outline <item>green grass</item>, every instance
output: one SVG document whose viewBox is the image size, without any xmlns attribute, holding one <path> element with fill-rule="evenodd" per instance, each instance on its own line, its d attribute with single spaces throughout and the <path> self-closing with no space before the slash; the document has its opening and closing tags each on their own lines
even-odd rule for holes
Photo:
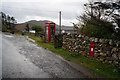
<svg viewBox="0 0 120 80">
<path fill-rule="evenodd" d="M 72 61 L 76 63 L 82 64 L 84 66 L 88 68 L 94 72 L 99 73 L 97 74 L 102 75 L 107 78 L 120 78 L 120 72 L 113 72 L 113 69 L 117 69 L 116 68 L 109 65 L 108 64 L 104 64 L 94 59 L 89 57 L 79 56 L 71 56 L 70 52 L 66 51 L 61 48 L 56 48 L 58 49 L 54 48 L 54 44 L 52 43 L 46 43 L 41 39 L 40 38 L 35 36 L 30 36 L 29 34 L 29 38 L 30 38 L 36 41 L 36 43 L 40 46 L 44 48 L 46 48 L 54 53 L 59 55 L 63 57 L 64 59 Z"/>
</svg>

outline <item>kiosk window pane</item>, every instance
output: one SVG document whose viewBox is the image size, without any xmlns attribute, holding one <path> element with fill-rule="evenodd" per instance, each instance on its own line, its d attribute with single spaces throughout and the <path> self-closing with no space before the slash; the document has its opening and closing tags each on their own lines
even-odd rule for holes
<svg viewBox="0 0 120 80">
<path fill-rule="evenodd" d="M 46 39 L 48 42 L 48 27 L 46 27 Z"/>
<path fill-rule="evenodd" d="M 50 30 L 51 34 L 51 40 L 54 40 L 54 27 L 51 27 L 51 32 Z"/>
<path fill-rule="evenodd" d="M 53 25 L 55 24 L 51 24 L 49 25 Z"/>
</svg>

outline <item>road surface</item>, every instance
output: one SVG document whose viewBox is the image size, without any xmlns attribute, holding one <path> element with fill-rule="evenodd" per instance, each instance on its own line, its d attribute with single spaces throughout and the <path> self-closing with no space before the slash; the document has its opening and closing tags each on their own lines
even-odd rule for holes
<svg viewBox="0 0 120 80">
<path fill-rule="evenodd" d="M 63 60 L 63 58 L 55 54 L 48 50 L 41 47 L 38 47 L 35 43 L 29 42 L 30 41 L 26 40 L 26 37 L 17 35 L 7 34 L 3 34 L 2 37 L 2 77 L 5 78 L 85 78 L 85 76 L 80 72 L 73 68 L 67 63 Z"/>
</svg>

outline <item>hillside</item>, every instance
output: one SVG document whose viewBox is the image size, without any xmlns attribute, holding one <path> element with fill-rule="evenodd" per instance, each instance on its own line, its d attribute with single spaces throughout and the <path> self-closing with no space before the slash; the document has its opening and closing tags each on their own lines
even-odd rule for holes
<svg viewBox="0 0 120 80">
<path fill-rule="evenodd" d="M 44 29 L 45 23 L 47 22 L 51 22 L 47 20 L 40 21 L 33 20 L 23 23 L 16 24 L 16 28 L 15 26 L 16 29 L 21 31 L 25 29 L 26 24 L 29 24 L 30 30 L 31 28 L 31 27 L 35 25 L 39 25 L 40 26 Z"/>
<path fill-rule="evenodd" d="M 52 22 L 48 20 L 45 20 L 41 21 L 43 20 L 40 21 L 33 20 L 23 23 L 16 24 L 16 27 L 15 28 L 20 31 L 25 30 L 26 23 L 27 25 L 28 23 L 31 30 L 31 27 L 35 25 L 39 25 L 40 26 L 44 29 L 45 23 L 48 22 Z M 71 26 L 63 26 L 61 27 L 63 31 L 64 28 L 64 30 L 68 29 L 66 30 L 73 30 L 73 27 Z M 56 23 L 56 31 L 57 29 L 58 31 L 59 27 Z"/>
</svg>

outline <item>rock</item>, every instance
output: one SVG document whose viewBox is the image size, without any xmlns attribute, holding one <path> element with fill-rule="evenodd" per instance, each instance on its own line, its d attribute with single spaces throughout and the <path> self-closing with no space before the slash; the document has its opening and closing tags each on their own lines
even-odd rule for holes
<svg viewBox="0 0 120 80">
<path fill-rule="evenodd" d="M 82 38 L 84 38 L 84 35 L 82 35 Z"/>
<path fill-rule="evenodd" d="M 89 38 L 90 41 L 92 41 L 92 38 Z"/>
<path fill-rule="evenodd" d="M 117 48 L 113 48 L 111 52 L 113 53 L 117 51 Z"/>
<path fill-rule="evenodd" d="M 110 51 L 107 51 L 106 54 L 110 54 Z"/>
<path fill-rule="evenodd" d="M 104 40 L 100 39 L 99 42 L 102 43 L 103 41 Z"/>
<path fill-rule="evenodd" d="M 109 61 L 107 62 L 111 64 L 112 62 L 113 61 Z"/>
<path fill-rule="evenodd" d="M 109 44 L 112 45 L 112 40 L 111 41 L 110 39 Z"/>
<path fill-rule="evenodd" d="M 95 38 L 95 42 L 98 42 L 98 38 Z"/>
<path fill-rule="evenodd" d="M 83 36 L 79 35 L 78 38 L 79 36 L 79 38 Z"/>
<path fill-rule="evenodd" d="M 119 62 L 114 60 L 113 63 L 117 65 L 118 63 Z"/>
<path fill-rule="evenodd" d="M 112 56 L 114 60 L 117 60 L 118 58 L 116 54 L 113 54 Z"/>
<path fill-rule="evenodd" d="M 67 33 L 67 35 L 70 35 L 70 33 Z"/>
<path fill-rule="evenodd" d="M 117 41 L 116 46 L 119 47 L 120 47 L 120 41 Z"/>
</svg>

